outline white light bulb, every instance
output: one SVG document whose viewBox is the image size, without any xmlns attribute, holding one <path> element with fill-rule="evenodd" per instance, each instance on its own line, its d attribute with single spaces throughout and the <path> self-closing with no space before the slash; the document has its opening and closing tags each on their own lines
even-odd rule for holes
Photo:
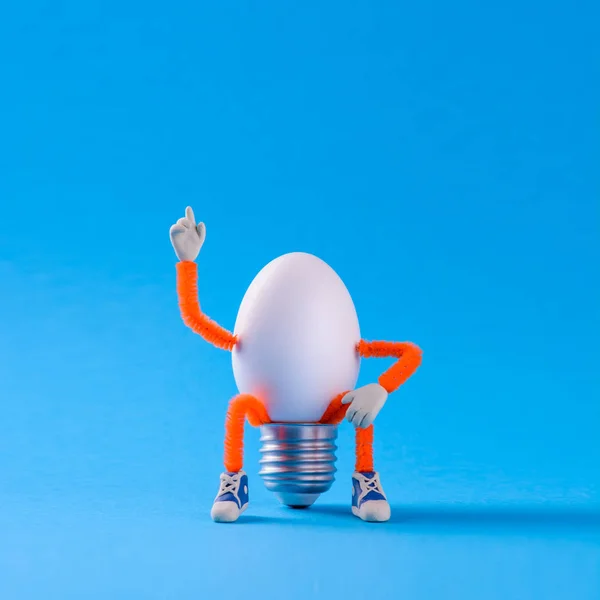
<svg viewBox="0 0 600 600">
<path fill-rule="evenodd" d="M 242 301 L 236 321 L 234 332 L 239 341 L 232 354 L 234 376 L 240 393 L 250 393 L 263 401 L 273 422 L 301 423 L 318 422 L 333 398 L 343 391 L 355 388 L 361 360 L 355 347 L 360 340 L 360 329 L 354 304 L 346 287 L 335 271 L 319 258 L 305 253 L 290 253 L 273 260 L 262 269 L 251 283 Z"/>
</svg>

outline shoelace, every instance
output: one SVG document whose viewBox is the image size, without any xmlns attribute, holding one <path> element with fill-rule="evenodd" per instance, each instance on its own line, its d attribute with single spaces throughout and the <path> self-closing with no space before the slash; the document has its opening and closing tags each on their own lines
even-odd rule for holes
<svg viewBox="0 0 600 600">
<path fill-rule="evenodd" d="M 229 476 L 225 475 L 221 477 L 220 486 L 218 496 L 221 496 L 225 494 L 230 492 L 235 495 L 236 490 L 235 490 L 237 483 L 237 476 Z"/>
<path fill-rule="evenodd" d="M 380 488 L 379 489 L 378 481 L 374 478 L 366 481 L 366 485 L 367 491 L 374 491 L 379 493 L 382 494 L 382 492 Z"/>
</svg>

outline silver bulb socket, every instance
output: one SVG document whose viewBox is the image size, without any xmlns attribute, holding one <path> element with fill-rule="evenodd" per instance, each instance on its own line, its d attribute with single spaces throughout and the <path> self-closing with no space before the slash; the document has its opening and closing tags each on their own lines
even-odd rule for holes
<svg viewBox="0 0 600 600">
<path fill-rule="evenodd" d="M 282 504 L 295 508 L 305 508 L 313 504 L 320 495 L 331 488 L 335 478 L 337 426 L 312 423 L 273 423 L 260 426 L 261 440 L 260 474 L 267 489 L 273 492 Z"/>
</svg>

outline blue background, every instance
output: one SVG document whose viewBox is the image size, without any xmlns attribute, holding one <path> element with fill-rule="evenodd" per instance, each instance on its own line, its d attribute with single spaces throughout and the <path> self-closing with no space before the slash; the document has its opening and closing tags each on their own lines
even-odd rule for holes
<svg viewBox="0 0 600 600">
<path fill-rule="evenodd" d="M 598 9 L 590 2 L 506 2 L 490 7 L 474 1 L 401 3 L 327 2 L 54 2 L 6 5 L 0 23 L 0 315 L 0 596 L 4 599 L 183 599 L 227 596 L 385 598 L 542 598 L 595 599 L 600 596 L 599 473 L 600 209 L 598 199 Z M 217 526 L 208 518 L 221 470 L 223 422 L 227 401 L 236 392 L 228 354 L 214 349 L 184 327 L 177 312 L 174 263 L 167 230 L 189 203 L 208 227 L 200 260 L 200 298 L 208 314 L 231 329 L 243 292 L 262 265 L 284 252 L 302 250 L 317 254 L 339 271 L 355 300 L 365 338 L 415 341 L 425 350 L 423 368 L 388 403 L 377 421 L 375 457 L 395 515 L 386 526 L 364 524 L 349 515 L 354 434 L 347 422 L 340 430 L 338 481 L 310 512 L 294 513 L 279 507 L 258 478 L 258 432 L 248 431 L 246 467 L 251 479 L 251 508 L 236 526 Z M 374 381 L 390 361 L 364 361 L 360 384 Z"/>
</svg>

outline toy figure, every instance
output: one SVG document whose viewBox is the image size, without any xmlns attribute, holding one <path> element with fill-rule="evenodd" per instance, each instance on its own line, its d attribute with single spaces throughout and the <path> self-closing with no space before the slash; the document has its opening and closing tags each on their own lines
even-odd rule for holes
<svg viewBox="0 0 600 600">
<path fill-rule="evenodd" d="M 196 259 L 205 240 L 206 230 L 204 223 L 196 224 L 193 210 L 188 206 L 184 217 L 170 228 L 170 238 L 177 257 L 177 293 L 182 317 L 185 324 L 215 346 L 232 352 L 234 374 L 240 393 L 230 401 L 226 417 L 224 464 L 220 487 L 211 511 L 212 520 L 233 523 L 248 506 L 248 477 L 243 470 L 243 429 L 246 418 L 253 426 L 274 422 L 338 424 L 345 418 L 356 427 L 356 465 L 352 480 L 352 513 L 365 521 L 387 521 L 390 517 L 390 507 L 373 464 L 373 422 L 390 394 L 399 388 L 415 371 L 421 363 L 421 350 L 412 343 L 369 341 L 361 339 L 354 305 L 342 281 L 328 265 L 310 254 L 291 253 L 274 260 L 258 274 L 244 297 L 233 334 L 203 314 L 198 301 Z M 373 383 L 355 389 L 361 357 L 394 357 L 398 360 Z"/>
</svg>

